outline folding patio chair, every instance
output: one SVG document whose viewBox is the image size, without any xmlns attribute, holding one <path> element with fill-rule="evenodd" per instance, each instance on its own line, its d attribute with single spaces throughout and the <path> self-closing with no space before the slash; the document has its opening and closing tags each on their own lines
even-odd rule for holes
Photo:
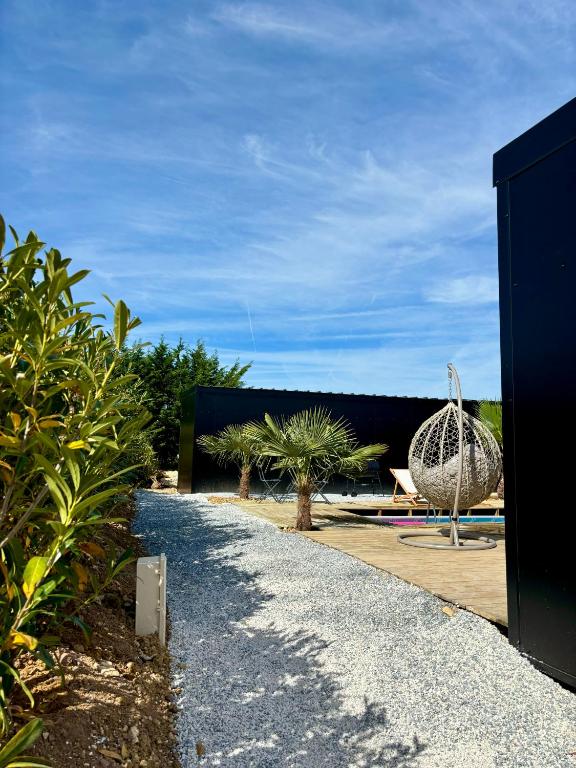
<svg viewBox="0 0 576 768">
<path fill-rule="evenodd" d="M 311 502 L 315 501 L 317 497 L 321 497 L 326 504 L 333 504 L 326 496 L 323 491 L 327 484 L 329 479 L 327 476 L 321 476 L 315 480 L 315 489 L 311 497 Z"/>
<path fill-rule="evenodd" d="M 380 467 L 377 459 L 369 460 L 364 471 L 359 473 L 355 473 L 348 476 L 346 490 L 343 495 L 350 493 L 351 496 L 357 496 L 359 488 L 368 487 L 370 493 L 375 494 L 375 488 L 382 496 L 384 493 L 380 476 Z"/>
<path fill-rule="evenodd" d="M 393 502 L 402 501 L 408 501 L 411 505 L 416 506 L 420 503 L 428 503 L 419 493 L 414 485 L 409 469 L 398 469 L 390 468 L 390 471 L 394 477 L 395 483 L 393 494 Z M 398 494 L 397 491 L 399 484 L 404 492 L 403 494 Z"/>
<path fill-rule="evenodd" d="M 262 495 L 262 500 L 270 496 L 277 502 L 281 502 L 284 500 L 286 493 L 278 489 L 283 480 L 282 474 L 269 474 L 267 467 L 259 466 L 258 469 L 259 479 L 265 487 L 265 490 Z"/>
</svg>

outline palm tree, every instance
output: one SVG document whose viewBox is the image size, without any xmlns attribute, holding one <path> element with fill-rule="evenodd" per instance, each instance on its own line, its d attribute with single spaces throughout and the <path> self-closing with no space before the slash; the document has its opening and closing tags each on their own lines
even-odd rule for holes
<svg viewBox="0 0 576 768">
<path fill-rule="evenodd" d="M 479 402 L 476 411 L 476 417 L 486 426 L 493 436 L 502 450 L 503 442 L 502 417 L 502 403 L 499 401 L 484 400 Z"/>
<path fill-rule="evenodd" d="M 333 419 L 328 411 L 322 408 L 300 411 L 288 418 L 275 419 L 266 413 L 264 423 L 252 423 L 247 426 L 248 433 L 257 440 L 262 457 L 270 457 L 274 469 L 285 471 L 291 476 L 298 493 L 296 530 L 310 530 L 312 526 L 311 513 L 311 498 L 316 486 L 316 481 L 321 477 L 325 479 L 337 473 L 361 472 L 369 461 L 382 455 L 388 448 L 383 444 L 361 446 L 355 441 L 352 428 L 344 418 Z"/>
<path fill-rule="evenodd" d="M 256 439 L 247 433 L 247 425 L 229 425 L 215 435 L 206 435 L 199 437 L 197 442 L 203 451 L 215 457 L 218 462 L 223 465 L 233 463 L 237 465 L 240 473 L 238 494 L 241 499 L 248 499 L 250 490 L 250 478 L 251 470 L 259 456 Z"/>
<path fill-rule="evenodd" d="M 476 416 L 491 433 L 499 445 L 501 452 L 503 451 L 502 402 L 500 401 L 483 400 L 479 402 L 476 411 Z M 498 483 L 497 490 L 499 498 L 504 498 L 504 477 L 502 473 Z"/>
</svg>

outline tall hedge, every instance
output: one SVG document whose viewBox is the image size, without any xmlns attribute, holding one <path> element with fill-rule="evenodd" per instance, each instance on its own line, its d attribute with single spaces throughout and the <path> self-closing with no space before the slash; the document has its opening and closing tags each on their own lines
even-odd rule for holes
<svg viewBox="0 0 576 768">
<path fill-rule="evenodd" d="M 142 384 L 146 405 L 152 417 L 152 443 L 161 469 L 177 469 L 180 421 L 182 416 L 182 393 L 196 385 L 236 387 L 244 387 L 244 377 L 251 365 L 237 361 L 230 367 L 221 364 L 217 352 L 208 353 L 203 342 L 199 340 L 193 348 L 181 340 L 173 347 L 162 338 L 155 346 L 147 348 L 137 345 L 126 350 L 123 357 L 124 370 L 135 373 Z"/>
</svg>

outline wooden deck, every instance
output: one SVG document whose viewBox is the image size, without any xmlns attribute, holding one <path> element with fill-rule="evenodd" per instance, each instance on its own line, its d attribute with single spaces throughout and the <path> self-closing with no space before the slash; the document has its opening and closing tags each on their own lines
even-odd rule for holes
<svg viewBox="0 0 576 768">
<path fill-rule="evenodd" d="M 497 539 L 497 548 L 472 552 L 421 549 L 400 544 L 397 539 L 399 532 L 411 530 L 407 527 L 389 527 L 353 514 L 350 510 L 355 504 L 326 504 L 314 503 L 313 508 L 313 520 L 316 530 L 302 534 L 315 541 L 339 550 L 422 588 L 453 604 L 480 615 L 498 624 L 507 626 L 507 613 L 504 536 L 502 524 L 468 524 L 471 529 L 489 533 Z M 293 526 L 296 515 L 296 502 L 283 503 L 252 501 L 240 502 L 235 498 L 234 503 L 239 504 L 247 511 L 284 527 Z M 373 506 L 376 514 L 382 503 L 376 502 L 361 507 Z M 438 526 L 430 529 L 437 531 L 446 526 Z M 384 514 L 391 514 L 387 507 Z"/>
</svg>

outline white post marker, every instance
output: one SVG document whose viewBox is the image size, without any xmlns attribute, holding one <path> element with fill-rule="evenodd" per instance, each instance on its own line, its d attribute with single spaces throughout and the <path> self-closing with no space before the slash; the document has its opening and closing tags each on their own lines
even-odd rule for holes
<svg viewBox="0 0 576 768">
<path fill-rule="evenodd" d="M 157 556 L 139 558 L 137 562 L 136 607 L 135 633 L 139 636 L 158 633 L 160 644 L 165 645 L 166 641 L 166 557 L 163 553 Z"/>
</svg>

